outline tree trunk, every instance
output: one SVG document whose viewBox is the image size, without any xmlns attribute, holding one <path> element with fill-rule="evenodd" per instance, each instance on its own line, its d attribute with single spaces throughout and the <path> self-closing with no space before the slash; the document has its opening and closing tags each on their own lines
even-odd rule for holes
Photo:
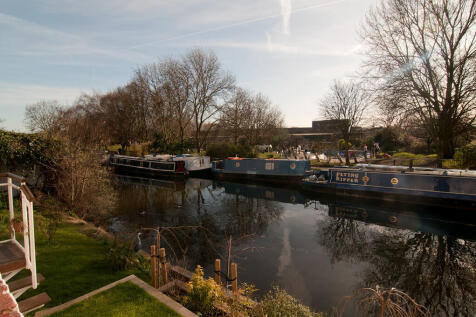
<svg viewBox="0 0 476 317">
<path fill-rule="evenodd" d="M 200 150 L 200 131 L 198 128 L 195 133 L 195 144 L 196 150 L 199 154 Z"/>
<path fill-rule="evenodd" d="M 345 156 L 346 160 L 346 165 L 349 166 L 350 166 L 350 162 L 349 149 L 349 138 L 346 138 L 344 139 L 345 143 L 346 157 Z"/>
<path fill-rule="evenodd" d="M 184 131 L 183 127 L 180 127 L 180 146 L 182 153 L 184 150 Z"/>
<path fill-rule="evenodd" d="M 440 159 L 449 159 L 453 158 L 454 152 L 454 137 L 451 129 L 448 124 L 446 124 L 441 126 L 440 131 L 438 138 L 438 155 Z"/>
</svg>

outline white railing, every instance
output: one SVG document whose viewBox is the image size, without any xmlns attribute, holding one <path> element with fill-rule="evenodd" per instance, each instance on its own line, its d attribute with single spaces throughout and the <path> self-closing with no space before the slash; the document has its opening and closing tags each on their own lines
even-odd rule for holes
<svg viewBox="0 0 476 317">
<path fill-rule="evenodd" d="M 7 187 L 8 196 L 8 200 L 10 231 L 11 233 L 9 241 L 13 242 L 23 251 L 25 256 L 26 268 L 31 271 L 32 285 L 33 290 L 37 288 L 36 256 L 35 243 L 34 223 L 33 206 L 34 197 L 33 195 L 27 186 L 24 178 L 11 173 L 0 173 L 0 178 L 6 178 L 8 182 L 0 181 L 0 187 Z M 19 198 L 21 205 L 23 228 L 23 245 L 17 241 L 15 229 L 13 223 L 15 218 L 14 201 L 14 189 L 20 193 Z M 15 184 L 14 181 L 18 182 L 19 186 Z"/>
</svg>

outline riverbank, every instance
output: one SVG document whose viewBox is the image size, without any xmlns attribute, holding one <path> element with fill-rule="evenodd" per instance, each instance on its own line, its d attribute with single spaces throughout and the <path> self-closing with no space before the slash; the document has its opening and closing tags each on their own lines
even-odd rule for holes
<svg viewBox="0 0 476 317">
<path fill-rule="evenodd" d="M 65 219 L 58 223 L 54 233 L 46 233 L 42 225 L 44 217 L 37 211 L 35 217 L 36 229 L 37 271 L 43 275 L 45 279 L 36 290 L 31 290 L 25 293 L 21 298 L 27 298 L 46 291 L 52 299 L 47 307 L 55 306 L 82 295 L 107 284 L 129 275 L 134 274 L 147 281 L 149 280 L 148 272 L 134 268 L 123 270 L 112 270 L 109 257 L 112 242 L 103 235 L 96 235 L 96 231 L 93 226 L 82 223 L 72 223 L 70 219 Z M 8 237 L 7 223 L 3 220 L 0 226 L 1 239 Z M 8 219 L 8 210 L 0 210 L 0 219 Z M 17 278 L 25 277 L 28 272 L 23 272 Z"/>
</svg>

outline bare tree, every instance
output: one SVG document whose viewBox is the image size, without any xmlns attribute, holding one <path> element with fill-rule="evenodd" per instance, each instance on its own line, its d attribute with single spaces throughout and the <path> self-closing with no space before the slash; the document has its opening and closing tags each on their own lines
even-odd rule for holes
<svg viewBox="0 0 476 317">
<path fill-rule="evenodd" d="M 105 115 L 105 126 L 109 133 L 112 141 L 121 144 L 122 149 L 125 150 L 136 139 L 136 133 L 137 129 L 136 124 L 137 116 L 136 118 L 135 104 L 132 98 L 131 94 L 129 94 L 127 87 L 120 87 L 114 91 L 102 96 L 100 102 Z"/>
<path fill-rule="evenodd" d="M 273 106 L 269 98 L 260 93 L 257 94 L 252 97 L 252 107 L 250 117 L 245 122 L 244 132 L 248 140 L 248 143 L 253 145 L 262 142 L 270 142 L 271 137 L 276 134 L 277 129 L 281 128 L 284 120 L 281 112 L 278 108 Z"/>
<path fill-rule="evenodd" d="M 164 136 L 167 141 L 171 141 L 176 133 L 174 127 L 174 123 L 171 119 L 172 116 L 170 106 L 165 100 L 162 87 L 164 82 L 160 72 L 161 65 L 154 63 L 138 68 L 132 81 L 140 94 L 142 112 L 148 115 L 143 119 L 151 133 L 159 133 Z"/>
<path fill-rule="evenodd" d="M 160 71 L 163 81 L 162 88 L 164 99 L 168 104 L 174 123 L 178 130 L 179 142 L 183 149 L 187 129 L 189 126 L 192 119 L 192 111 L 190 102 L 191 88 L 191 83 L 187 77 L 187 71 L 184 65 L 176 60 L 170 59 L 161 63 L 160 67 Z"/>
<path fill-rule="evenodd" d="M 260 142 L 268 142 L 276 132 L 283 124 L 283 118 L 282 114 L 278 108 L 272 106 L 271 101 L 265 96 L 260 93 L 256 94 L 238 87 L 235 91 L 231 99 L 221 110 L 220 123 L 222 127 L 232 135 L 234 143 L 236 144 L 240 136 L 244 136 L 249 144 L 254 145 Z"/>
<path fill-rule="evenodd" d="M 63 109 L 57 101 L 41 101 L 34 104 L 27 106 L 25 112 L 25 120 L 26 124 L 30 131 L 35 132 L 43 133 L 50 136 L 55 133 L 59 131 L 61 124 L 60 122 L 61 118 Z"/>
<path fill-rule="evenodd" d="M 350 166 L 349 149 L 349 145 L 350 137 L 354 129 L 361 121 L 364 113 L 368 106 L 368 100 L 366 92 L 361 85 L 351 81 L 347 82 L 334 81 L 330 88 L 331 88 L 331 92 L 320 101 L 319 106 L 322 113 L 327 119 L 334 120 L 335 119 L 345 143 L 346 155 L 346 164 Z"/>
<path fill-rule="evenodd" d="M 241 88 L 237 88 L 234 93 L 232 97 L 226 105 L 222 109 L 220 116 L 220 123 L 221 127 L 231 135 L 233 139 L 233 143 L 236 145 L 240 136 L 242 136 L 246 125 L 252 117 L 253 105 L 253 98 L 249 92 Z"/>
<path fill-rule="evenodd" d="M 217 118 L 217 114 L 223 106 L 227 97 L 232 90 L 234 86 L 235 81 L 233 76 L 223 71 L 216 55 L 212 52 L 208 52 L 198 49 L 194 49 L 184 57 L 183 62 L 190 85 L 190 102 L 192 109 L 195 145 L 198 152 L 204 143 Z"/>
<path fill-rule="evenodd" d="M 368 47 L 368 58 L 366 65 L 369 71 L 369 78 L 375 83 L 380 103 L 386 113 L 392 113 L 398 118 L 417 118 L 426 129 L 431 138 L 435 140 L 440 158 L 451 158 L 454 152 L 458 135 L 474 125 L 476 114 L 476 63 L 476 32 L 475 28 L 476 4 L 475 0 L 385 0 L 369 12 L 364 23 L 362 36 Z"/>
</svg>

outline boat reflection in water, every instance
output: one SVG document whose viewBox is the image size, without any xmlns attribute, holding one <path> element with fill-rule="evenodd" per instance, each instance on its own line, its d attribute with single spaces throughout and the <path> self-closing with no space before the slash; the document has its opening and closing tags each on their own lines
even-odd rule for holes
<svg viewBox="0 0 476 317">
<path fill-rule="evenodd" d="M 225 259 L 227 243 L 232 236 L 232 260 L 238 263 L 239 280 L 255 284 L 262 294 L 274 284 L 280 285 L 318 311 L 329 311 L 344 297 L 363 287 L 395 287 L 406 292 L 419 303 L 425 305 L 434 316 L 474 316 L 476 299 L 476 220 L 468 213 L 430 208 L 392 205 L 357 200 L 353 201 L 328 195 L 308 195 L 294 189 L 208 180 L 188 179 L 179 183 L 148 182 L 140 179 L 120 178 L 117 185 L 120 199 L 112 228 L 121 232 L 134 232 L 140 227 L 189 226 L 201 226 L 175 238 L 164 235 L 168 242 L 167 247 L 175 249 L 171 259 L 184 257 L 189 268 L 202 263 L 211 274 L 213 260 L 220 256 Z"/>
</svg>

